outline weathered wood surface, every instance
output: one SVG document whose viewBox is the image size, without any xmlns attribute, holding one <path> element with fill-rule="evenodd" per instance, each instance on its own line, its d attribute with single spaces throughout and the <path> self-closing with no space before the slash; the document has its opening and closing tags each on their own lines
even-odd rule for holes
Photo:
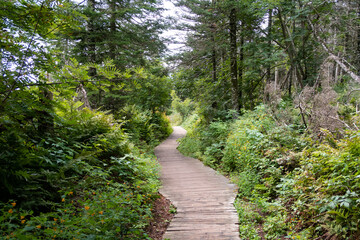
<svg viewBox="0 0 360 240">
<path fill-rule="evenodd" d="M 174 131 L 169 138 L 155 149 L 155 153 L 162 167 L 161 177 L 163 186 L 160 192 L 166 197 L 171 200 L 177 209 L 177 214 L 170 224 L 165 234 L 164 239 L 179 240 L 195 240 L 199 239 L 224 240 L 234 240 L 239 239 L 237 220 L 238 220 L 237 214 L 233 204 L 236 194 L 236 188 L 223 176 L 217 173 L 212 169 L 203 165 L 199 160 L 183 156 L 176 148 L 178 144 L 176 140 L 186 135 L 186 131 L 180 127 L 174 127 Z"/>
</svg>

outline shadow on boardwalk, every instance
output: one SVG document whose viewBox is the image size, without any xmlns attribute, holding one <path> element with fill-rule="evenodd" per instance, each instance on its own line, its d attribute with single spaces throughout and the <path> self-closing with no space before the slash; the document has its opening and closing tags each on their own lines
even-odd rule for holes
<svg viewBox="0 0 360 240">
<path fill-rule="evenodd" d="M 180 127 L 174 127 L 174 131 L 169 138 L 155 149 L 155 153 L 162 167 L 161 177 L 163 185 L 161 192 L 164 196 L 171 200 L 177 208 L 177 213 L 166 232 L 164 238 L 174 240 L 190 240 L 201 239 L 222 240 L 226 239 L 233 240 L 239 239 L 237 220 L 237 214 L 233 204 L 236 195 L 235 190 L 235 186 L 228 181 L 224 176 L 218 174 L 212 169 L 203 165 L 199 160 L 183 156 L 177 149 L 178 144 L 176 140 L 186 135 L 186 131 Z"/>
</svg>

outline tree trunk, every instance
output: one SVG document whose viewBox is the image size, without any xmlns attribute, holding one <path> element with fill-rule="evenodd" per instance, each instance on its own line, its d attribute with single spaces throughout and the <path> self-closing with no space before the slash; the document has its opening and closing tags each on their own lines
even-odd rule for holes
<svg viewBox="0 0 360 240">
<path fill-rule="evenodd" d="M 217 70 L 216 53 L 216 46 L 215 37 L 215 33 L 212 33 L 212 38 L 211 36 L 212 44 L 212 57 L 211 55 L 212 63 L 212 75 L 213 83 L 217 82 Z"/>
<path fill-rule="evenodd" d="M 271 38 L 272 21 L 272 15 L 273 9 L 269 9 L 268 27 L 268 59 L 272 58 L 271 57 L 271 40 L 272 36 Z M 272 64 L 268 63 L 267 70 L 267 82 L 268 84 L 271 80 L 271 65 Z"/>
<path fill-rule="evenodd" d="M 116 55 L 116 45 L 114 41 L 115 41 L 116 30 L 116 0 L 111 0 L 110 3 L 111 14 L 110 21 L 110 37 L 109 41 L 110 57 L 111 59 L 115 59 Z"/>
<path fill-rule="evenodd" d="M 240 64 L 239 72 L 238 76 L 239 76 L 238 82 L 239 90 L 238 88 L 239 96 L 239 108 L 240 112 L 242 107 L 243 108 L 243 80 L 244 66 L 244 47 L 243 49 L 244 43 L 244 38 L 243 33 L 240 38 L 240 54 L 239 58 Z M 242 27 L 243 29 L 243 24 Z"/>
<path fill-rule="evenodd" d="M 88 19 L 88 32 L 89 32 L 86 38 L 87 38 L 88 46 L 88 61 L 92 63 L 95 63 L 96 61 L 96 42 L 94 38 L 95 38 L 95 18 L 93 15 L 95 11 L 95 0 L 88 0 L 87 5 L 88 3 L 88 6 L 91 11 L 90 17 Z"/>
<path fill-rule="evenodd" d="M 357 73 L 359 76 L 360 72 L 360 24 L 357 24 Z M 360 1 L 358 1 L 358 5 L 357 14 L 359 20 L 360 18 Z"/>
<path fill-rule="evenodd" d="M 280 22 L 282 32 L 284 40 L 287 42 L 286 45 L 286 50 L 288 54 L 291 64 L 294 68 L 296 71 L 297 79 L 302 89 L 304 87 L 303 84 L 304 75 L 305 75 L 301 65 L 296 58 L 297 54 L 295 44 L 292 38 L 289 30 L 284 21 L 281 10 L 279 8 L 278 13 L 278 18 Z"/>
<path fill-rule="evenodd" d="M 329 55 L 327 59 L 328 60 L 334 60 L 344 72 L 346 72 L 353 80 L 359 82 L 360 84 L 360 76 L 356 74 L 348 67 L 344 64 L 341 58 L 333 54 L 328 47 L 324 41 L 319 37 L 317 33 L 317 29 L 315 27 L 312 23 L 310 19 L 308 17 L 308 22 L 312 30 L 314 36 L 321 44 L 321 45 L 325 51 Z"/>
<path fill-rule="evenodd" d="M 40 93 L 40 102 L 44 105 L 44 109 L 47 109 L 38 112 L 38 131 L 40 135 L 44 135 L 50 133 L 51 133 L 54 128 L 54 119 L 51 113 L 50 113 L 52 110 L 52 106 L 51 102 L 53 99 L 53 95 L 51 91 L 49 91 L 46 87 L 42 87 L 39 89 Z"/>
<path fill-rule="evenodd" d="M 211 55 L 212 61 L 212 75 L 213 83 L 217 82 L 217 64 L 216 59 L 217 61 L 216 52 L 216 43 L 215 38 L 216 28 L 216 24 L 214 23 L 212 23 L 210 27 L 211 31 L 212 50 L 212 57 Z M 215 0 L 212 0 L 212 7 L 215 8 Z"/>
<path fill-rule="evenodd" d="M 229 20 L 230 30 L 230 72 L 232 88 L 232 95 L 231 100 L 232 104 L 232 108 L 234 111 L 233 117 L 235 118 L 238 116 L 239 106 L 239 92 L 238 88 L 237 67 L 237 35 L 236 37 L 237 28 L 236 24 L 237 16 L 236 10 L 234 7 L 230 12 Z"/>
<path fill-rule="evenodd" d="M 87 93 L 82 83 L 81 82 L 78 86 L 76 91 L 77 93 L 78 94 L 76 98 L 80 101 L 84 103 L 84 105 L 80 106 L 79 109 L 87 108 L 91 110 L 91 108 L 88 98 Z"/>
</svg>

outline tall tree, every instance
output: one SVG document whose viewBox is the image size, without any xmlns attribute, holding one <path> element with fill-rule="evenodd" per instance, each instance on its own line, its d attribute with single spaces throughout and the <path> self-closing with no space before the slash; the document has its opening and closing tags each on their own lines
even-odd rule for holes
<svg viewBox="0 0 360 240">
<path fill-rule="evenodd" d="M 167 27 L 167 23 L 166 19 L 160 18 L 162 10 L 160 6 L 160 1 L 156 0 L 137 1 L 133 0 L 122 1 L 118 0 L 87 0 L 87 5 L 80 8 L 89 19 L 84 22 L 80 31 L 74 33 L 74 39 L 77 43 L 74 53 L 79 62 L 86 62 L 91 60 L 91 62 L 100 63 L 106 59 L 111 58 L 117 67 L 123 70 L 127 68 L 146 64 L 146 59 L 157 58 L 164 52 L 165 46 L 160 37 L 161 32 Z M 83 57 L 88 55 L 88 59 Z"/>
<path fill-rule="evenodd" d="M 232 109 L 236 112 L 240 111 L 239 110 L 239 101 L 238 78 L 237 71 L 238 67 L 237 60 L 237 11 L 235 7 L 232 7 L 230 11 L 229 20 L 229 24 L 230 46 L 230 72 L 232 88 L 231 89 L 232 95 L 231 99 L 232 101 Z M 234 114 L 234 119 L 236 116 L 236 114 Z"/>
</svg>

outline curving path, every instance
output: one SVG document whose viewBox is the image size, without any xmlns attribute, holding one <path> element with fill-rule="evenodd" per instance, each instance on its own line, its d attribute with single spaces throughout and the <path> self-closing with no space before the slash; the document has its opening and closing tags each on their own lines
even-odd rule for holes
<svg viewBox="0 0 360 240">
<path fill-rule="evenodd" d="M 163 186 L 160 192 L 166 197 L 171 200 L 177 209 L 177 213 L 168 228 L 163 239 L 180 240 L 201 240 L 205 239 L 218 240 L 235 240 L 239 239 L 237 220 L 238 220 L 237 214 L 233 204 L 236 195 L 235 192 L 236 188 L 223 176 L 217 173 L 212 169 L 203 165 L 199 160 L 181 155 L 177 148 L 178 144 L 176 140 L 186 135 L 186 131 L 180 127 L 174 127 L 174 130 L 170 137 L 155 149 L 155 153 L 162 167 L 161 177 Z"/>
</svg>

